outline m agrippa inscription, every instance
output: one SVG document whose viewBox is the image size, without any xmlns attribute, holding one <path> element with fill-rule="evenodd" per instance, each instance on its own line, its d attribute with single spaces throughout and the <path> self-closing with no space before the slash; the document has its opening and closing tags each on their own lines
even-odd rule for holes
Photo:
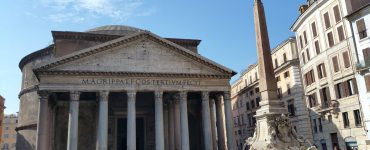
<svg viewBox="0 0 370 150">
<path fill-rule="evenodd" d="M 84 85 L 135 85 L 139 86 L 144 85 L 165 86 L 196 86 L 200 85 L 200 80 L 181 79 L 175 80 L 177 79 L 152 79 L 132 78 L 128 78 L 124 79 L 120 78 L 84 78 L 82 79 L 81 80 L 81 84 Z"/>
</svg>

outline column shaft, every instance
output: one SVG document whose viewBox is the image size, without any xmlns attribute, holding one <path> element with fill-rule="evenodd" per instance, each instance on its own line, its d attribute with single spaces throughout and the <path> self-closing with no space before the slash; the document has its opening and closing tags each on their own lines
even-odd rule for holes
<svg viewBox="0 0 370 150">
<path fill-rule="evenodd" d="M 179 102 L 180 104 L 179 100 L 175 99 L 174 104 L 174 127 L 175 125 L 174 132 L 175 146 L 175 150 L 181 150 L 181 129 L 180 124 L 181 126 L 180 120 L 181 116 L 180 115 L 180 107 Z"/>
<path fill-rule="evenodd" d="M 183 91 L 181 92 L 180 93 L 180 115 L 181 123 L 181 150 L 189 150 L 189 137 L 188 124 L 188 120 L 187 103 L 187 93 Z"/>
<path fill-rule="evenodd" d="M 217 95 L 216 108 L 216 115 L 217 121 L 216 119 L 217 128 L 218 142 L 218 146 L 219 150 L 224 150 L 226 149 L 225 140 L 225 134 L 224 121 L 223 117 L 224 115 L 222 107 L 223 99 L 223 98 L 220 94 L 218 97 Z"/>
<path fill-rule="evenodd" d="M 170 100 L 169 107 L 169 120 L 168 118 L 169 122 L 169 150 L 175 150 L 175 127 L 174 123 L 175 119 L 174 118 L 175 114 L 174 107 L 174 103 L 171 101 Z"/>
<path fill-rule="evenodd" d="M 108 97 L 109 93 L 108 91 L 104 91 L 99 93 L 99 110 L 98 125 L 97 142 L 96 149 L 99 150 L 107 150 L 107 145 L 108 145 L 107 141 L 108 135 Z"/>
<path fill-rule="evenodd" d="M 230 95 L 229 91 L 225 91 L 224 96 L 224 102 L 225 116 L 226 120 L 227 138 L 227 146 L 229 150 L 236 149 L 236 145 L 234 136 L 233 121 L 231 102 Z"/>
<path fill-rule="evenodd" d="M 127 94 L 128 98 L 127 99 L 127 120 L 127 150 L 136 150 L 136 111 L 135 106 L 136 92 L 132 91 L 127 92 Z"/>
<path fill-rule="evenodd" d="M 155 94 L 155 132 L 156 150 L 164 150 L 164 136 L 163 119 L 163 92 L 161 91 L 156 91 Z"/>
<path fill-rule="evenodd" d="M 49 146 L 49 139 L 50 139 L 48 130 L 49 128 L 49 120 L 48 122 L 49 114 L 49 110 L 48 101 L 49 93 L 45 91 L 40 91 L 38 92 L 39 98 L 39 105 L 38 120 L 37 129 L 36 146 L 36 150 L 47 150 L 49 149 L 48 144 Z"/>
<path fill-rule="evenodd" d="M 69 113 L 68 132 L 67 150 L 77 150 L 78 146 L 78 125 L 79 107 L 79 100 L 80 92 L 74 91 L 73 90 L 70 94 L 70 100 Z"/>
<path fill-rule="evenodd" d="M 216 138 L 216 129 L 215 114 L 215 108 L 214 99 L 211 99 L 209 103 L 210 109 L 210 114 L 211 124 L 212 136 L 212 140 L 213 148 L 214 150 L 218 150 Z"/>
<path fill-rule="evenodd" d="M 205 150 L 213 150 L 212 136 L 211 123 L 210 117 L 209 100 L 209 93 L 207 92 L 202 92 L 202 112 L 203 128 L 204 146 Z"/>
</svg>

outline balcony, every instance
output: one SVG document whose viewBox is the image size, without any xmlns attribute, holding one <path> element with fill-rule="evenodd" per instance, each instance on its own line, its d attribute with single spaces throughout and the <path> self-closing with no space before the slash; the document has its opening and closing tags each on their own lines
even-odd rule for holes
<svg viewBox="0 0 370 150">
<path fill-rule="evenodd" d="M 324 102 L 320 105 L 322 106 L 316 111 L 319 113 L 324 117 L 326 113 L 333 114 L 336 118 L 338 117 L 339 107 L 339 102 L 335 100 L 332 100 L 328 102 Z"/>
</svg>

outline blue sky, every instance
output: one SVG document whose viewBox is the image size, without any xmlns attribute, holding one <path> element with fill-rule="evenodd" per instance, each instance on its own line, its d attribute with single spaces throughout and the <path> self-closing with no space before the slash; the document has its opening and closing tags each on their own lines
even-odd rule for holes
<svg viewBox="0 0 370 150">
<path fill-rule="evenodd" d="M 19 106 L 18 94 L 20 90 L 21 80 L 21 72 L 17 65 L 21 58 L 32 52 L 45 47 L 52 42 L 51 31 L 85 31 L 91 28 L 104 25 L 126 25 L 148 30 L 162 37 L 183 38 L 192 38 L 202 40 L 199 49 L 200 54 L 234 70 L 240 72 L 249 65 L 256 62 L 256 51 L 253 21 L 253 0 L 230 0 L 226 1 L 212 0 L 118 0 L 3 0 L 0 9 L 0 65 L 1 69 L 0 76 L 0 94 L 5 98 L 6 114 L 18 112 Z M 263 0 L 265 8 L 269 31 L 270 40 L 272 48 L 289 37 L 294 35 L 289 29 L 299 14 L 298 7 L 306 0 L 286 0 L 282 1 L 272 0 Z"/>
</svg>

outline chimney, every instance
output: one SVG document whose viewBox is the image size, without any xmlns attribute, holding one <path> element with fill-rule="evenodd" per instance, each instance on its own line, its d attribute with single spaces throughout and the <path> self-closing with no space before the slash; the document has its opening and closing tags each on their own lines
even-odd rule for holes
<svg viewBox="0 0 370 150">
<path fill-rule="evenodd" d="M 299 8 L 300 14 L 302 14 L 308 9 L 308 5 L 304 4 L 305 5 L 301 5 Z"/>
</svg>

